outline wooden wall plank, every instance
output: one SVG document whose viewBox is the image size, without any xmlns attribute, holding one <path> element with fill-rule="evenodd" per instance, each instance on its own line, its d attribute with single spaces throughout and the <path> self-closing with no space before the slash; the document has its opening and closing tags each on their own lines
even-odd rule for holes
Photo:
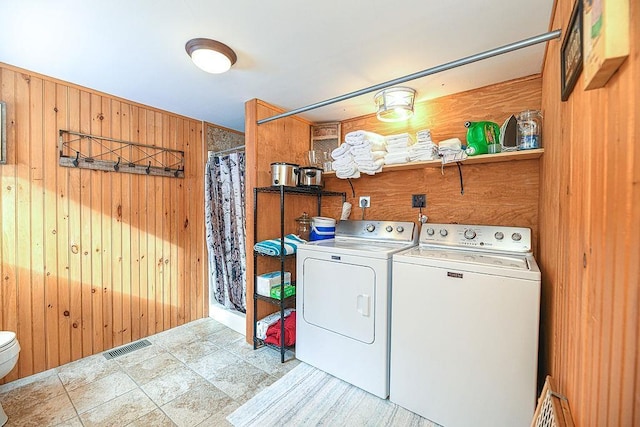
<svg viewBox="0 0 640 427">
<path fill-rule="evenodd" d="M 81 300 L 81 318 L 80 322 L 82 350 L 83 357 L 93 354 L 92 331 L 92 299 L 91 295 L 92 283 L 92 232 L 91 189 L 91 183 L 94 171 L 82 169 L 73 171 L 79 173 L 80 181 L 79 195 L 80 199 L 80 220 L 78 224 L 80 231 L 80 275 L 79 289 Z M 91 94 L 86 91 L 80 91 L 80 132 L 90 134 L 91 130 Z M 92 153 L 89 145 L 85 152 Z"/>
<path fill-rule="evenodd" d="M 124 344 L 123 337 L 123 267 L 123 258 L 122 221 L 123 209 L 124 211 L 122 196 L 122 174 L 112 174 L 111 179 L 111 222 L 112 262 L 111 266 L 112 272 L 112 284 L 113 340 L 113 346 L 119 346 Z M 111 137 L 117 139 L 122 139 L 122 103 L 117 101 L 112 101 L 112 118 Z"/>
<path fill-rule="evenodd" d="M 29 81 L 29 107 L 30 111 L 29 134 L 31 140 L 29 157 L 30 165 L 29 187 L 30 191 L 30 216 L 31 238 L 29 247 L 31 252 L 31 294 L 32 318 L 29 326 L 32 330 L 33 342 L 33 370 L 38 371 L 46 370 L 45 315 L 45 288 L 44 233 L 44 159 L 43 106 L 43 79 L 31 77 Z"/>
<path fill-rule="evenodd" d="M 165 180 L 169 195 L 168 204 L 168 212 L 167 221 L 169 224 L 169 236 L 168 240 L 170 248 L 169 258 L 170 276 L 170 285 L 171 317 L 170 325 L 175 326 L 182 324 L 178 318 L 178 300 L 177 296 L 179 287 L 177 278 L 178 274 L 177 237 L 177 180 Z M 177 149 L 178 120 L 174 117 L 168 117 L 169 123 L 169 135 L 172 149 Z"/>
<path fill-rule="evenodd" d="M 193 258 L 195 261 L 194 274 L 196 286 L 194 286 L 195 296 L 195 302 L 197 306 L 195 317 L 198 318 L 209 316 L 208 290 L 208 282 L 204 280 L 206 275 L 204 273 L 207 268 L 206 256 L 202 256 L 207 252 L 205 244 L 205 220 L 204 209 L 196 209 L 195 224 L 193 236 L 196 242 Z M 205 131 L 203 127 L 197 128 L 192 122 L 189 127 L 190 151 L 195 153 L 193 171 L 203 171 L 206 160 L 206 154 Z M 196 207 L 199 201 L 204 201 L 204 173 L 201 173 L 200 177 L 192 174 L 195 190 L 193 195 L 192 204 Z"/>
<path fill-rule="evenodd" d="M 186 250 L 187 261 L 184 267 L 185 277 L 186 282 L 197 280 L 193 271 L 194 265 L 192 255 L 195 242 L 193 238 L 192 231 L 195 226 L 193 213 L 195 207 L 192 201 L 185 205 L 184 213 L 183 226 L 185 233 L 185 238 L 184 247 Z M 185 316 L 190 317 L 196 315 L 197 294 L 190 289 L 184 293 L 188 293 L 189 304 L 185 306 Z M 186 128 L 183 141 L 187 150 L 191 151 L 191 136 L 190 129 Z M 185 166 L 187 170 L 184 174 L 190 174 L 193 170 L 196 164 L 194 158 L 186 159 Z M 184 191 L 193 197 L 193 186 L 191 182 L 184 182 Z"/>
<path fill-rule="evenodd" d="M 17 196 L 18 192 L 17 177 L 17 148 L 15 144 L 7 143 L 7 163 L 0 168 L 2 203 L 2 255 L 3 259 L 2 268 L 2 317 L 3 329 L 19 333 L 18 326 L 18 275 L 20 269 L 17 256 L 17 219 L 14 213 L 18 210 Z M 7 141 L 16 141 L 16 78 L 21 78 L 14 73 L 3 69 L 0 74 L 2 81 L 1 92 L 2 100 L 7 103 L 6 113 L 7 133 Z M 18 378 L 20 374 L 20 365 L 18 365 L 4 379 L 8 381 Z"/>
<path fill-rule="evenodd" d="M 16 144 L 16 183 L 17 189 L 16 210 L 26 213 L 16 218 L 16 242 L 31 242 L 30 205 L 30 155 L 31 145 L 29 119 L 30 112 L 29 105 L 30 101 L 29 88 L 30 76 L 22 74 L 15 79 L 16 103 L 16 116 L 25 119 L 21 120 L 16 119 L 16 139 L 27 143 Z M 31 262 L 31 254 L 29 245 L 22 245 L 18 244 L 16 248 L 17 284 L 17 302 L 20 308 L 17 312 L 18 326 L 18 333 L 24 340 L 26 346 L 33 347 L 33 332 L 31 326 L 32 313 Z M 21 354 L 18 361 L 19 373 L 33 371 L 33 351 L 26 354 Z"/>
<path fill-rule="evenodd" d="M 186 317 L 185 313 L 187 310 L 186 304 L 188 300 L 186 297 L 186 283 L 185 279 L 187 266 L 185 264 L 185 239 L 186 235 L 185 216 L 186 216 L 184 204 L 177 203 L 175 215 L 176 221 L 176 245 L 179 251 L 176 255 L 177 277 L 177 296 L 176 294 L 177 308 L 178 324 L 184 324 Z M 189 125 L 183 121 L 178 121 L 177 126 L 177 140 L 180 141 L 175 148 L 184 150 L 184 142 L 189 134 Z M 183 190 L 183 182 L 177 180 L 174 191 L 178 192 Z"/>
<path fill-rule="evenodd" d="M 167 179 L 162 179 L 158 182 L 162 189 L 162 203 L 159 207 L 159 210 L 162 215 L 162 224 L 163 224 L 161 236 L 162 240 L 162 263 L 161 270 L 163 286 L 162 289 L 163 313 L 163 330 L 171 327 L 171 288 L 170 229 L 170 225 L 169 216 L 171 208 L 170 203 L 170 186 Z M 171 145 L 171 131 L 169 119 L 163 115 L 158 115 L 157 119 L 161 132 L 163 144 Z"/>
<path fill-rule="evenodd" d="M 198 228 L 195 223 L 197 206 L 193 202 L 196 196 L 195 189 L 195 184 L 191 179 L 185 183 L 186 187 L 186 193 L 190 195 L 186 220 L 189 229 L 194 231 Z M 196 263 L 193 254 L 197 251 L 196 246 L 196 236 L 190 232 L 187 237 L 186 247 L 188 251 L 190 261 L 185 267 L 188 274 L 188 281 L 197 281 L 195 273 Z M 191 304 L 187 307 L 190 318 L 197 316 L 197 302 L 198 296 L 194 289 L 190 296 Z M 194 156 L 186 161 L 187 173 L 191 174 L 194 169 L 197 164 L 197 160 Z M 193 151 L 198 148 L 194 146 L 190 130 L 189 136 L 185 139 L 185 143 L 189 151 Z"/>
<path fill-rule="evenodd" d="M 91 226 L 91 245 L 89 249 L 91 256 L 91 283 L 90 292 L 91 310 L 90 323 L 92 342 L 91 354 L 104 351 L 103 302 L 103 262 L 102 203 L 104 187 L 103 183 L 104 173 L 95 172 L 90 175 L 91 179 Z M 102 97 L 97 94 L 90 94 L 91 127 L 89 134 L 101 135 L 104 118 Z"/>
<path fill-rule="evenodd" d="M 60 283 L 58 265 L 58 237 L 56 207 L 57 203 L 57 130 L 56 83 L 44 80 L 43 119 L 43 158 L 44 178 L 43 182 L 44 196 L 44 220 L 45 290 L 45 328 L 42 340 L 46 347 L 46 370 L 60 365 L 59 330 L 59 308 L 58 295 Z"/>
<path fill-rule="evenodd" d="M 110 197 L 101 197 L 101 205 L 102 255 L 103 264 L 102 271 L 102 309 L 103 337 L 103 349 L 114 348 L 114 323 L 113 302 L 114 298 L 113 279 L 113 270 L 112 265 L 114 261 L 114 256 L 112 236 L 112 201 Z M 106 137 L 112 137 L 113 122 L 116 118 L 112 99 L 103 96 L 102 103 L 102 111 L 104 117 L 102 127 L 102 135 Z M 114 174 L 108 173 L 102 177 L 102 196 L 106 193 L 111 193 L 113 186 L 113 178 Z"/>
<path fill-rule="evenodd" d="M 56 165 L 56 223 L 58 270 L 58 299 L 59 305 L 57 314 L 58 322 L 58 337 L 60 344 L 60 364 L 64 364 L 74 360 L 71 351 L 71 306 L 70 295 L 71 281 L 70 258 L 70 231 L 69 220 L 70 210 L 69 173 Z M 61 84 L 56 84 L 56 119 L 57 129 L 69 129 L 69 88 Z M 56 158 L 58 153 L 56 149 Z"/>
<path fill-rule="evenodd" d="M 148 237 L 147 220 L 148 202 L 141 202 L 138 207 L 139 249 L 139 272 L 140 278 L 139 301 L 139 323 L 140 337 L 148 336 L 148 305 L 147 301 L 148 283 L 148 249 L 147 245 Z M 139 109 L 137 113 L 138 124 L 137 125 L 138 141 L 142 144 L 148 144 L 146 133 L 146 112 Z M 141 179 L 137 185 L 138 197 L 143 201 L 148 201 L 146 179 Z"/>
<path fill-rule="evenodd" d="M 2 382 L 24 377 L 192 320 L 207 313 L 202 303 L 204 268 L 201 261 L 203 257 L 203 224 L 194 224 L 203 219 L 202 196 L 203 156 L 201 144 L 190 144 L 197 137 L 201 142 L 203 123 L 9 66 L 0 63 L 0 95 L 7 104 L 8 164 L 0 166 L 2 233 L 0 237 L 0 328 L 17 331 L 21 349 L 18 365 Z M 58 166 L 58 133 L 61 129 L 184 149 L 190 173 L 183 179 L 69 168 Z M 81 140 L 82 150 L 94 150 L 89 140 Z M 193 225 L 181 227 L 190 220 Z"/>
<path fill-rule="evenodd" d="M 120 179 L 121 197 L 121 213 L 120 217 L 121 231 L 121 263 L 122 279 L 121 296 L 122 306 L 121 310 L 122 314 L 122 327 L 120 332 L 121 336 L 118 341 L 124 343 L 131 342 L 132 338 L 131 331 L 131 308 L 132 288 L 134 280 L 132 276 L 131 237 L 131 223 L 132 211 L 131 188 L 131 174 L 118 174 Z M 122 102 L 120 111 L 121 115 L 120 138 L 126 141 L 131 141 L 131 104 Z"/>
</svg>

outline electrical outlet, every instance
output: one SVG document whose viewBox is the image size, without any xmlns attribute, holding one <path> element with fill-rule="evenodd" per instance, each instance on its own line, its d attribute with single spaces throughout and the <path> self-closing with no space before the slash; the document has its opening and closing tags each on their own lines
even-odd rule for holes
<svg viewBox="0 0 640 427">
<path fill-rule="evenodd" d="M 362 208 L 369 208 L 371 205 L 370 200 L 370 196 L 361 196 L 359 199 L 359 206 Z"/>
<path fill-rule="evenodd" d="M 416 194 L 412 195 L 412 207 L 415 208 L 422 208 L 426 207 L 426 195 L 424 194 Z"/>
</svg>

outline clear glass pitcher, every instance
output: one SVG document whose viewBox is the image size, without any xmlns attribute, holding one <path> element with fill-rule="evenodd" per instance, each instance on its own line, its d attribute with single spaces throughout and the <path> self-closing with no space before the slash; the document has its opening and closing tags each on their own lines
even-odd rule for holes
<svg viewBox="0 0 640 427">
<path fill-rule="evenodd" d="M 540 110 L 528 110 L 522 112 L 517 115 L 517 146 L 518 150 L 536 149 L 541 147 L 542 123 L 543 116 Z"/>
<path fill-rule="evenodd" d="M 296 234 L 302 239 L 309 241 L 310 232 L 311 226 L 311 219 L 307 213 L 303 212 L 301 216 L 295 219 L 297 225 L 296 230 Z"/>
</svg>

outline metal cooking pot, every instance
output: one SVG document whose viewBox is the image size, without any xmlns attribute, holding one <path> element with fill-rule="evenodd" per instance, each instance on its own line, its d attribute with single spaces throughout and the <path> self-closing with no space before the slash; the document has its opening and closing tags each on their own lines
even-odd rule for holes
<svg viewBox="0 0 640 427">
<path fill-rule="evenodd" d="M 275 163 L 271 163 L 272 186 L 291 186 L 296 187 L 298 180 L 298 171 L 299 165 L 295 164 L 288 163 L 282 162 L 277 162 Z"/>
<path fill-rule="evenodd" d="M 322 175 L 323 169 L 317 167 L 309 166 L 303 166 L 299 168 L 299 172 L 298 185 L 305 187 L 322 187 Z"/>
</svg>

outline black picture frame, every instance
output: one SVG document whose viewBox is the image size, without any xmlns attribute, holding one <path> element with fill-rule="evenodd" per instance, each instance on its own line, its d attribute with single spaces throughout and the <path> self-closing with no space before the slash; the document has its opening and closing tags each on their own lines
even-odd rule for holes
<svg viewBox="0 0 640 427">
<path fill-rule="evenodd" d="M 561 101 L 567 101 L 583 69 L 583 28 L 582 5 L 582 0 L 576 0 L 571 15 L 567 29 L 560 49 L 561 57 Z"/>
</svg>

